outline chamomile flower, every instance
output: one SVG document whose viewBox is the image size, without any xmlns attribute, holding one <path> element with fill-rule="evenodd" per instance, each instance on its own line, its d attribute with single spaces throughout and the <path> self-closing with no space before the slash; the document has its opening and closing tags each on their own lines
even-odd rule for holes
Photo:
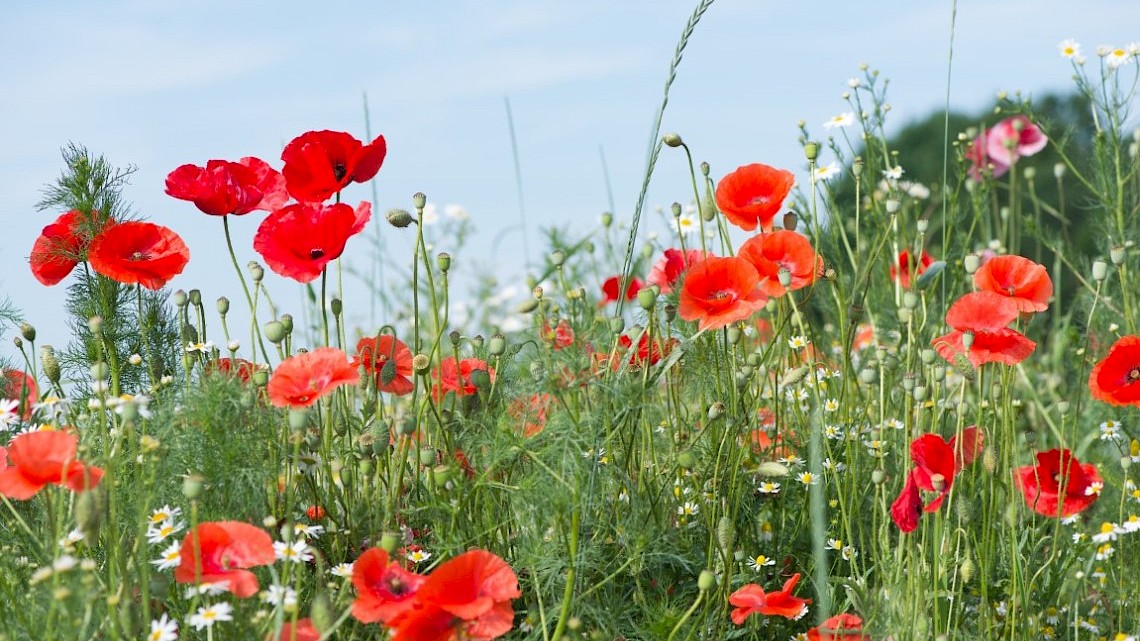
<svg viewBox="0 0 1140 641">
<path fill-rule="evenodd" d="M 844 545 L 842 539 L 829 538 L 827 541 L 826 548 L 831 550 L 838 551 L 842 551 Z"/>
<path fill-rule="evenodd" d="M 1103 543 L 1096 549 L 1095 559 L 1100 561 L 1109 559 L 1114 554 L 1115 550 L 1111 543 Z"/>
<path fill-rule="evenodd" d="M 1103 522 L 1100 527 L 1098 532 L 1091 537 L 1093 542 L 1101 544 L 1111 541 L 1115 541 L 1120 530 L 1119 526 L 1109 522 Z"/>
<path fill-rule="evenodd" d="M 329 570 L 329 574 L 342 578 L 351 578 L 353 573 L 353 563 L 339 563 Z"/>
<path fill-rule="evenodd" d="M 18 409 L 20 403 L 18 399 L 2 399 L 0 402 L 0 426 L 7 428 L 12 425 L 20 422 L 21 418 Z"/>
<path fill-rule="evenodd" d="M 306 539 L 312 539 L 319 538 L 324 531 L 324 527 L 320 525 L 309 525 L 302 523 L 294 523 L 294 534 L 303 536 Z"/>
<path fill-rule="evenodd" d="M 1068 516 L 1061 519 L 1061 524 L 1066 525 L 1073 525 L 1077 524 L 1080 520 L 1080 514 L 1074 514 L 1069 516 Z"/>
<path fill-rule="evenodd" d="M 766 542 L 774 540 L 774 528 L 770 522 L 765 521 L 760 524 L 760 532 L 759 536 L 760 540 Z"/>
<path fill-rule="evenodd" d="M 838 163 L 833 161 L 827 164 L 818 166 L 813 170 L 812 179 L 817 182 L 827 180 L 839 174 L 840 170 Z"/>
<path fill-rule="evenodd" d="M 812 473 L 806 471 L 801 473 L 797 476 L 797 480 L 802 484 L 806 486 L 810 486 L 818 484 L 818 477 Z"/>
<path fill-rule="evenodd" d="M 858 553 L 854 546 L 848 545 L 842 547 L 841 552 L 841 558 L 846 561 L 851 561 L 857 557 Z"/>
<path fill-rule="evenodd" d="M 138 366 L 143 363 L 143 359 L 141 355 L 136 353 L 129 356 L 128 361 L 132 366 Z"/>
<path fill-rule="evenodd" d="M 824 129 L 829 129 L 845 128 L 851 126 L 855 121 L 855 114 L 852 112 L 845 112 L 832 117 L 822 125 Z"/>
<path fill-rule="evenodd" d="M 778 462 L 789 467 L 800 467 L 806 464 L 806 460 L 793 453 L 789 453 L 789 454 L 779 459 Z"/>
<path fill-rule="evenodd" d="M 890 429 L 901 430 L 905 428 L 905 423 L 897 418 L 891 418 L 883 421 L 883 427 L 886 429 Z"/>
<path fill-rule="evenodd" d="M 410 561 L 416 564 L 429 560 L 433 554 L 421 549 L 413 549 L 415 550 L 408 551 L 405 556 Z"/>
<path fill-rule="evenodd" d="M 1101 423 L 1099 427 L 1101 433 L 1099 439 L 1106 441 L 1116 441 L 1120 439 L 1120 430 L 1122 426 L 1119 422 L 1112 420 L 1108 420 Z"/>
<path fill-rule="evenodd" d="M 759 483 L 758 491 L 763 494 L 778 494 L 781 486 L 779 482 L 766 481 Z"/>
<path fill-rule="evenodd" d="M 302 563 L 312 560 L 313 556 L 307 543 L 303 540 L 299 539 L 291 542 L 274 541 L 273 546 L 276 558 L 279 560 L 296 563 Z"/>
<path fill-rule="evenodd" d="M 1123 632 L 1119 632 L 1113 637 L 1113 641 L 1137 641 L 1137 637 L 1134 635 L 1129 635 Z"/>
<path fill-rule="evenodd" d="M 266 602 L 275 606 L 281 606 L 285 608 L 295 607 L 297 604 L 297 593 L 293 588 L 272 584 L 262 593 L 261 598 Z"/>
<path fill-rule="evenodd" d="M 861 87 L 863 83 L 861 79 L 857 77 L 852 77 L 848 79 L 847 84 L 850 88 L 857 88 Z"/>
<path fill-rule="evenodd" d="M 1067 38 L 1057 45 L 1062 57 L 1069 59 L 1074 59 L 1080 55 L 1080 44 L 1071 38 Z"/>
<path fill-rule="evenodd" d="M 775 566 L 775 559 L 766 556 L 762 554 L 759 554 L 748 559 L 748 565 L 755 571 L 760 572 L 762 567 Z"/>
<path fill-rule="evenodd" d="M 1045 609 L 1044 616 L 1045 622 L 1050 625 L 1055 625 L 1059 624 L 1062 612 L 1055 607 L 1050 606 Z"/>
<path fill-rule="evenodd" d="M 1120 527 L 1123 533 L 1131 534 L 1140 531 L 1140 516 L 1131 513 L 1128 518 L 1123 521 Z"/>
<path fill-rule="evenodd" d="M 796 350 L 802 349 L 806 347 L 810 344 L 810 340 L 801 335 L 797 335 L 788 339 L 788 344 L 791 349 Z"/>
<path fill-rule="evenodd" d="M 688 236 L 699 229 L 699 222 L 695 214 L 683 214 L 673 219 L 672 225 L 675 232 L 681 236 Z"/>
<path fill-rule="evenodd" d="M 154 525 L 149 526 L 147 530 L 147 541 L 152 544 L 161 543 L 180 531 L 186 525 L 184 523 L 171 520 L 167 520 Z"/>
<path fill-rule="evenodd" d="M 149 520 L 150 525 L 155 526 L 168 521 L 175 521 L 181 515 L 182 511 L 179 507 L 172 507 L 165 503 L 162 507 L 152 511 Z"/>
<path fill-rule="evenodd" d="M 178 637 L 178 624 L 176 620 L 171 620 L 166 612 L 159 619 L 151 621 L 151 627 L 150 632 L 146 638 L 147 641 L 175 641 Z"/>
<path fill-rule="evenodd" d="M 824 425 L 824 436 L 829 439 L 836 440 L 840 440 L 844 438 L 844 431 L 838 426 L 831 424 Z"/>
<path fill-rule="evenodd" d="M 86 538 L 84 534 L 80 529 L 73 529 L 62 539 L 59 542 L 60 547 L 69 548 L 82 541 Z"/>
<path fill-rule="evenodd" d="M 165 570 L 175 568 L 180 564 L 181 560 L 180 552 L 181 548 L 181 543 L 177 541 L 171 543 L 168 547 L 161 552 L 159 558 L 150 561 L 151 564 L 156 566 L 157 570 Z"/>
<path fill-rule="evenodd" d="M 1104 486 L 1103 482 L 1099 481 L 1093 481 L 1086 488 L 1084 492 L 1086 496 L 1099 496 L 1102 491 Z"/>
<path fill-rule="evenodd" d="M 900 166 L 896 166 L 891 168 L 886 169 L 882 172 L 885 178 L 889 181 L 896 181 L 900 179 L 904 173 L 904 169 Z"/>
<path fill-rule="evenodd" d="M 1105 57 L 1105 64 L 1110 69 L 1116 69 L 1130 62 L 1132 57 L 1128 50 L 1122 47 L 1112 47 Z"/>
<path fill-rule="evenodd" d="M 215 596 L 223 594 L 230 590 L 229 581 L 224 579 L 223 581 L 202 583 L 196 586 L 191 586 L 187 587 L 184 593 L 184 598 L 188 600 L 193 599 L 198 596 L 206 595 L 207 596 Z"/>
<path fill-rule="evenodd" d="M 198 353 L 209 354 L 214 347 L 214 343 L 210 340 L 205 342 L 188 342 L 185 351 L 188 353 Z"/>
<path fill-rule="evenodd" d="M 824 411 L 830 413 L 838 411 L 840 406 L 838 399 L 830 398 L 825 401 L 824 406 Z"/>
<path fill-rule="evenodd" d="M 821 464 L 823 469 L 837 473 L 844 472 L 847 468 L 846 464 L 840 461 L 834 461 L 829 457 L 823 460 Z"/>
<path fill-rule="evenodd" d="M 683 517 L 688 516 L 693 516 L 698 514 L 700 509 L 697 503 L 691 501 L 687 501 L 677 508 L 677 514 Z"/>
<path fill-rule="evenodd" d="M 189 624 L 197 630 L 211 628 L 216 622 L 223 621 L 232 621 L 232 605 L 225 602 L 221 602 L 212 605 L 199 608 L 197 612 L 189 618 Z"/>
</svg>

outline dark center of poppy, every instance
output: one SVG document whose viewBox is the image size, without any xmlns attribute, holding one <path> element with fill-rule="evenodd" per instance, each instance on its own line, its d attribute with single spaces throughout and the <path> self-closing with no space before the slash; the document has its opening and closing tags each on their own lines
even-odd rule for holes
<svg viewBox="0 0 1140 641">
<path fill-rule="evenodd" d="M 334 176 L 338 182 L 342 180 L 346 176 L 347 172 L 347 168 L 343 162 L 335 162 L 332 168 Z"/>
<path fill-rule="evenodd" d="M 387 577 L 384 581 L 386 590 L 394 596 L 402 596 L 407 591 L 405 585 L 398 576 L 393 574 Z"/>
<path fill-rule="evenodd" d="M 130 255 L 129 260 L 132 261 L 139 261 L 146 260 L 147 256 L 144 252 L 140 251 L 136 251 Z"/>
<path fill-rule="evenodd" d="M 1140 365 L 1131 369 L 1128 373 L 1127 377 L 1129 380 L 1129 382 L 1133 382 L 1140 381 Z"/>
<path fill-rule="evenodd" d="M 746 204 L 751 205 L 763 205 L 768 203 L 770 199 L 768 196 L 761 195 L 753 198 Z"/>
<path fill-rule="evenodd" d="M 322 248 L 315 248 L 310 250 L 310 257 L 313 261 L 321 258 L 326 254 Z"/>
</svg>

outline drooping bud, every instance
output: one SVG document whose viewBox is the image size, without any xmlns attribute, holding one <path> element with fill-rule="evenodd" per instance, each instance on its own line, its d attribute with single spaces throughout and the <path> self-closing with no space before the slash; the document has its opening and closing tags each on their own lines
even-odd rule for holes
<svg viewBox="0 0 1140 641">
<path fill-rule="evenodd" d="M 26 322 L 22 322 L 19 327 L 20 327 L 21 336 L 26 340 L 34 343 L 36 336 L 36 329 L 30 324 Z"/>
<path fill-rule="evenodd" d="M 663 136 L 662 140 L 665 145 L 674 148 L 681 146 L 683 142 L 679 134 L 673 133 L 668 133 Z"/>
<path fill-rule="evenodd" d="M 407 211 L 403 209 L 393 209 L 386 213 L 386 219 L 394 228 L 405 228 L 411 224 L 414 220 L 413 216 Z"/>
</svg>

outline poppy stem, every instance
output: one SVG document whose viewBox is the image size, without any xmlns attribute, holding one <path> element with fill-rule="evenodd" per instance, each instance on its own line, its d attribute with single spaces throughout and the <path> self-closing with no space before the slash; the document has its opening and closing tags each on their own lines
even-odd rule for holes
<svg viewBox="0 0 1140 641">
<path fill-rule="evenodd" d="M 237 274 L 251 312 L 251 327 L 253 336 L 256 343 L 260 348 L 264 361 L 268 364 L 269 358 L 257 322 L 256 307 L 235 254 L 228 222 L 229 216 L 225 215 L 221 217 L 223 221 L 224 233 L 228 251 L 233 265 Z M 254 364 L 256 364 L 256 348 L 251 344 Z"/>
</svg>

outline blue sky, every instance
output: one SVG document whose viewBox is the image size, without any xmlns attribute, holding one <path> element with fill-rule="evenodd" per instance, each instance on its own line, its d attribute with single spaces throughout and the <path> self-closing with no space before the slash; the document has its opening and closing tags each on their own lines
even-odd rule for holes
<svg viewBox="0 0 1140 641">
<path fill-rule="evenodd" d="M 619 219 L 629 219 L 641 183 L 648 136 L 674 46 L 694 2 L 496 1 L 302 3 L 206 1 L 191 3 L 110 0 L 103 2 L 6 3 L 0 15 L 0 203 L 7 229 L 0 239 L 0 288 L 40 330 L 40 343 L 66 344 L 60 310 L 64 287 L 44 289 L 29 274 L 26 257 L 39 230 L 60 212 L 35 212 L 42 187 L 60 173 L 60 147 L 77 142 L 119 164 L 139 167 L 126 194 L 140 216 L 176 229 L 191 248 L 191 265 L 172 287 L 201 287 L 205 298 L 242 298 L 224 252 L 219 221 L 163 194 L 163 177 L 177 165 L 254 155 L 277 165 L 282 144 L 308 129 L 340 129 L 364 138 L 362 94 L 369 94 L 373 131 L 386 135 L 390 153 L 378 177 L 377 213 L 409 204 L 412 192 L 424 191 L 432 202 L 463 204 L 479 234 L 458 257 L 456 270 L 490 270 L 511 276 L 522 270 L 516 190 L 503 97 L 511 99 L 519 145 L 532 263 L 541 248 L 539 226 L 558 224 L 585 234 L 608 206 L 598 148 L 604 148 Z M 826 119 L 847 109 L 840 95 L 863 61 L 889 76 L 894 129 L 944 104 L 950 2 L 786 2 L 719 0 L 706 15 L 688 46 L 665 118 L 663 131 L 678 131 L 718 177 L 744 163 L 763 162 L 803 171 L 795 123 L 802 117 L 818 136 Z M 1140 3 L 1130 0 L 1075 2 L 1068 0 L 959 1 L 951 103 L 976 110 L 991 104 L 998 90 L 1038 93 L 1071 87 L 1071 71 L 1055 45 L 1068 36 L 1081 42 L 1090 58 L 1096 45 L 1140 40 Z M 689 200 L 688 176 L 681 153 L 666 151 L 651 189 L 649 205 Z M 256 258 L 249 242 L 258 222 L 257 214 L 233 220 L 241 262 Z M 348 305 L 359 325 L 372 332 L 362 292 L 350 287 Z M 270 275 L 277 303 L 291 310 L 298 287 Z M 383 229 L 395 261 L 407 261 L 407 235 Z M 363 268 L 369 263 L 366 242 L 350 242 L 346 260 Z M 350 202 L 371 196 L 362 185 L 345 194 Z M 491 241 L 502 231 L 503 241 L 493 254 Z M 449 238 L 436 238 L 438 249 L 448 249 Z"/>
</svg>

